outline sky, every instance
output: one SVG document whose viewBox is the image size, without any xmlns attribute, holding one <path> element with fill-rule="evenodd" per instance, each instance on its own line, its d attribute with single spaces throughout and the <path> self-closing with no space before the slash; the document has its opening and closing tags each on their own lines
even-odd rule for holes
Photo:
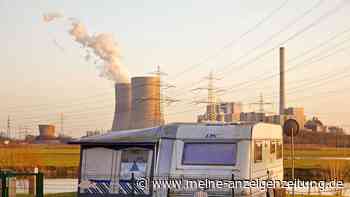
<svg viewBox="0 0 350 197">
<path fill-rule="evenodd" d="M 245 111 L 253 111 L 259 108 L 248 103 L 257 102 L 261 92 L 265 100 L 274 104 L 265 108 L 267 112 L 276 112 L 278 108 L 278 46 L 286 47 L 287 67 L 288 71 L 286 75 L 287 107 L 304 107 L 307 117 L 318 116 L 325 124 L 340 125 L 350 129 L 350 117 L 347 110 L 350 106 L 349 80 L 350 76 L 349 53 L 350 25 L 347 20 L 350 16 L 350 4 L 348 0 L 269 0 L 265 1 L 247 0 L 230 0 L 214 1 L 192 0 L 164 1 L 100 1 L 84 0 L 70 1 L 66 0 L 38 1 L 0 0 L 0 67 L 0 131 L 6 130 L 8 117 L 10 115 L 11 127 L 15 131 L 38 133 L 37 124 L 55 123 L 57 131 L 76 137 L 85 134 L 85 130 L 110 129 L 114 111 L 114 82 L 99 76 L 99 66 L 84 59 L 84 49 L 68 34 L 69 24 L 62 19 L 47 23 L 43 22 L 42 17 L 45 12 L 60 12 L 66 17 L 74 17 L 84 23 L 91 34 L 104 32 L 113 34 L 121 52 L 121 60 L 132 76 L 146 75 L 155 71 L 157 66 L 167 73 L 163 80 L 176 86 L 163 92 L 163 94 L 181 101 L 165 107 L 166 122 L 183 121 L 195 121 L 197 115 L 203 113 L 205 108 L 203 105 L 194 105 L 193 101 L 206 100 L 206 92 L 192 92 L 191 89 L 208 86 L 204 78 L 211 70 L 218 79 L 214 86 L 226 90 L 216 97 L 221 101 L 243 102 Z M 61 120 L 63 116 L 63 129 L 61 129 Z"/>
</svg>

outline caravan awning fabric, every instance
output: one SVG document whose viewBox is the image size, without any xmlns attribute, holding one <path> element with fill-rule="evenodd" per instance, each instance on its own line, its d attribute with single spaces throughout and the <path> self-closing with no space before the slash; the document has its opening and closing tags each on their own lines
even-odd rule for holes
<svg viewBox="0 0 350 197">
<path fill-rule="evenodd" d="M 157 127 L 138 129 L 132 130 L 112 131 L 102 135 L 97 136 L 85 137 L 79 138 L 81 139 L 71 141 L 70 144 L 103 144 L 124 143 L 131 143 L 146 142 L 144 143 L 153 142 L 157 142 L 161 137 L 168 138 L 175 138 L 177 129 L 177 126 L 173 125 L 168 125 L 163 127 Z"/>
</svg>

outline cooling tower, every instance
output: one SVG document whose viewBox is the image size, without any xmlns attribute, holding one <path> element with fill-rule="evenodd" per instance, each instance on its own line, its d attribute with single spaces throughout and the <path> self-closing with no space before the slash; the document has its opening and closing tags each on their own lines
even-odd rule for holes
<svg viewBox="0 0 350 197">
<path fill-rule="evenodd" d="M 160 82 L 159 77 L 134 77 L 131 81 L 132 91 L 131 96 L 132 94 L 131 123 L 131 128 L 133 129 L 150 127 L 157 126 L 161 124 L 163 119 L 160 112 Z"/>
<path fill-rule="evenodd" d="M 113 123 L 112 127 L 112 131 L 122 130 L 126 130 L 130 128 L 131 102 L 131 84 L 129 83 L 117 83 L 119 84 L 115 84 L 115 111 Z"/>
<path fill-rule="evenodd" d="M 55 127 L 52 125 L 39 125 L 39 130 L 40 136 L 39 134 L 39 139 L 44 140 L 50 139 L 54 139 L 56 138 L 55 133 Z"/>
</svg>

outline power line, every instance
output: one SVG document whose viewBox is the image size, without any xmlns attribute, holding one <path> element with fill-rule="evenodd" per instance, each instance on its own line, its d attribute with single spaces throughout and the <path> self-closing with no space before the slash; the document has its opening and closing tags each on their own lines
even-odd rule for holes
<svg viewBox="0 0 350 197">
<path fill-rule="evenodd" d="M 284 0 L 279 6 L 274 9 L 250 28 L 246 31 L 241 34 L 238 38 L 231 41 L 226 44 L 215 53 L 209 56 L 208 56 L 198 63 L 192 65 L 180 72 L 176 74 L 175 75 L 175 79 L 192 70 L 206 62 L 211 59 L 217 56 L 224 50 L 236 44 L 241 40 L 244 38 L 249 34 L 254 31 L 270 19 L 284 7 L 286 6 L 289 0 Z"/>
<path fill-rule="evenodd" d="M 206 101 L 195 101 L 196 104 L 200 104 L 203 103 L 207 104 L 207 113 L 206 113 L 208 117 L 205 118 L 209 121 L 215 121 L 216 119 L 216 112 L 215 107 L 216 109 L 216 103 L 217 99 L 216 97 L 216 93 L 219 89 L 215 87 L 214 86 L 214 80 L 220 80 L 220 79 L 213 76 L 213 72 L 208 73 L 210 74 L 204 79 L 208 80 L 208 86 L 206 87 L 202 87 L 193 89 L 193 91 L 202 90 L 207 90 L 208 94 L 207 99 Z"/>
<path fill-rule="evenodd" d="M 163 76 L 165 76 L 168 74 L 160 70 L 160 66 L 157 66 L 157 70 L 150 74 L 155 74 L 159 79 L 159 92 L 160 90 L 159 100 L 160 110 L 159 108 L 160 118 L 160 123 L 156 123 L 156 125 L 162 125 L 164 124 L 166 119 L 165 116 L 166 115 L 165 110 L 165 104 L 169 105 L 176 102 L 179 102 L 179 100 L 171 98 L 163 94 L 165 89 L 176 87 L 172 85 L 164 82 L 163 81 Z M 158 109 L 155 109 L 155 113 L 157 110 Z"/>
<path fill-rule="evenodd" d="M 259 107 L 259 112 L 261 113 L 265 113 L 264 106 L 267 105 L 273 105 L 271 104 L 273 103 L 264 101 L 264 98 L 262 93 L 260 93 L 259 101 L 254 103 L 248 103 L 251 105 L 258 105 Z"/>
<path fill-rule="evenodd" d="M 294 33 L 286 39 L 281 42 L 273 47 L 267 50 L 260 54 L 256 57 L 236 67 L 232 67 L 230 70 L 236 69 L 234 70 L 236 71 L 242 69 L 247 66 L 263 57 L 277 49 L 281 46 L 285 45 L 288 42 L 296 38 L 303 33 L 308 30 L 317 25 L 334 14 L 341 9 L 345 7 L 345 6 L 342 5 L 349 2 L 347 0 L 343 0 L 343 3 L 341 3 L 337 6 L 319 17 L 311 23 Z M 230 67 L 234 64 L 236 63 L 234 62 L 236 61 L 232 62 L 226 66 L 224 68 L 228 66 Z M 229 71 L 225 69 L 225 74 L 231 73 Z"/>
<path fill-rule="evenodd" d="M 284 1 L 280 6 L 273 11 L 266 17 L 261 20 L 256 26 L 260 26 L 264 21 L 271 17 L 274 13 L 278 11 L 283 7 L 284 7 L 287 2 L 288 1 Z M 317 4 L 308 10 L 299 17 L 297 18 L 301 18 L 306 15 L 310 12 L 311 12 L 311 10 L 317 7 L 321 4 L 322 0 L 320 0 Z M 243 35 L 245 35 L 254 30 L 256 28 L 254 27 L 252 28 L 242 35 L 244 37 Z"/>
<path fill-rule="evenodd" d="M 340 52 L 344 52 L 348 47 L 344 48 L 343 48 L 333 51 L 332 53 L 328 53 L 327 55 L 319 57 L 318 55 L 314 56 L 303 61 L 303 64 L 296 64 L 287 68 L 285 72 L 287 72 L 286 73 L 291 71 L 306 64 L 308 65 L 330 57 Z M 232 85 L 226 89 L 231 89 L 236 88 L 236 89 L 232 90 L 235 91 L 238 89 L 235 87 L 237 87 L 248 84 L 255 83 L 255 84 L 258 82 L 267 80 L 279 76 L 279 72 L 277 72 L 261 78 L 253 80 L 249 80 Z M 338 44 L 337 44 L 331 48 L 331 50 L 335 48 L 336 50 L 337 48 L 337 47 L 345 43 L 346 42 L 342 42 Z M 323 52 L 319 53 L 321 54 L 325 53 Z M 227 90 L 226 94 L 228 92 Z M 349 40 L 348 38 L 347 40 Z M 231 90 L 230 92 L 232 92 Z M 312 61 L 309 61 L 310 60 Z"/>
<path fill-rule="evenodd" d="M 317 59 L 318 60 L 312 62 L 316 62 L 322 60 L 322 59 L 330 57 L 330 56 L 335 54 L 339 52 L 343 52 L 345 50 L 343 49 L 339 50 L 336 50 L 336 51 L 325 56 Z M 345 31 L 341 33 L 342 35 Z M 331 38 L 334 39 L 334 37 Z M 310 59 L 313 60 L 313 58 Z"/>
<path fill-rule="evenodd" d="M 230 70 L 236 69 L 234 70 L 236 71 L 242 69 L 248 65 L 255 62 L 260 59 L 271 53 L 282 45 L 294 39 L 303 33 L 321 22 L 326 19 L 339 10 L 343 8 L 341 5 L 345 2 L 347 1 L 345 0 L 342 1 L 344 2 L 340 4 L 319 17 L 314 21 L 310 24 L 301 29 L 290 36 L 286 39 L 281 42 L 277 45 L 261 53 L 257 56 L 242 64 L 236 67 L 232 67 Z M 309 14 L 314 9 L 318 7 L 322 2 L 323 1 L 318 1 L 317 3 L 308 10 L 298 17 L 290 22 L 291 25 L 295 24 L 300 20 Z M 230 67 L 234 64 L 240 61 L 240 59 L 244 58 L 247 54 L 241 56 L 235 60 L 223 67 L 223 73 L 226 74 L 230 73 L 229 71 L 224 68 L 229 67 Z M 284 31 L 286 30 L 282 29 L 280 31 L 274 34 L 269 38 L 263 42 L 252 49 L 252 51 L 253 51 L 259 48 L 266 43 L 266 41 L 271 39 L 273 38 Z M 199 83 L 202 81 L 199 81 L 195 83 Z M 291 26 L 289 26 L 285 28 L 289 28 Z"/>
</svg>

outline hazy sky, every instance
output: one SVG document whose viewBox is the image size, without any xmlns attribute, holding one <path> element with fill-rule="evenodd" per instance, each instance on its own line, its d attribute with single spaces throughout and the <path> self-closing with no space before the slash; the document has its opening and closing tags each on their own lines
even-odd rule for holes
<svg viewBox="0 0 350 197">
<path fill-rule="evenodd" d="M 143 75 L 154 71 L 159 64 L 162 70 L 169 74 L 164 80 L 177 86 L 164 93 L 182 101 L 166 108 L 167 121 L 194 121 L 197 114 L 204 112 L 204 106 L 192 105 L 192 101 L 206 99 L 206 92 L 193 94 L 189 90 L 206 85 L 206 80 L 200 80 L 212 70 L 221 80 L 217 81 L 216 86 L 226 89 L 218 99 L 225 101 L 243 101 L 245 111 L 258 109 L 248 104 L 258 100 L 259 94 L 263 92 L 266 101 L 273 102 L 274 106 L 266 106 L 266 111 L 275 112 L 278 108 L 278 77 L 273 77 L 278 71 L 278 51 L 277 47 L 282 43 L 286 48 L 288 62 L 286 68 L 293 68 L 287 74 L 287 106 L 303 106 L 308 116 L 316 115 L 327 124 L 350 125 L 350 118 L 348 111 L 350 104 L 349 82 L 350 76 L 349 48 L 350 32 L 339 34 L 350 28 L 350 4 L 348 0 L 269 0 L 265 1 L 249 0 L 230 0 L 214 1 L 192 0 L 164 1 L 94 1 L 90 0 L 72 1 L 38 1 L 0 0 L 0 64 L 1 68 L 0 77 L 0 130 L 6 129 L 8 115 L 11 115 L 11 125 L 14 130 L 26 127 L 33 132 L 37 132 L 37 123 L 54 123 L 59 131 L 60 113 L 64 114 L 64 131 L 68 134 L 78 136 L 88 130 L 111 127 L 114 108 L 113 82 L 100 77 L 97 66 L 84 60 L 84 51 L 69 35 L 67 22 L 60 20 L 48 24 L 42 21 L 42 15 L 47 12 L 58 11 L 69 17 L 77 18 L 83 22 L 91 34 L 105 32 L 113 34 L 120 46 L 123 64 L 127 67 L 132 76 Z M 247 83 L 262 78 L 267 78 L 256 82 Z M 340 5 L 341 9 L 331 11 Z M 274 12 L 278 7 L 282 9 Z"/>
</svg>

